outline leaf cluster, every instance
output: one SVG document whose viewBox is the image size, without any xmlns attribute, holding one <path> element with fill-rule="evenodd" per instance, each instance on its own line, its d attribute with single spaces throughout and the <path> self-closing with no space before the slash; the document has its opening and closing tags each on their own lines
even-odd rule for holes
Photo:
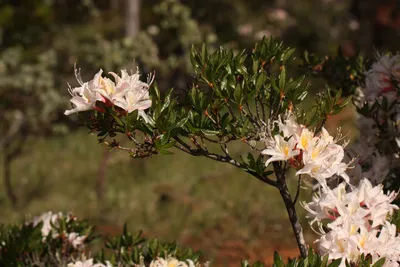
<svg viewBox="0 0 400 267">
<path fill-rule="evenodd" d="M 276 251 L 274 254 L 274 258 L 273 267 L 336 267 L 341 266 L 342 260 L 341 258 L 333 260 L 330 260 L 328 255 L 322 256 L 316 253 L 310 248 L 308 252 L 308 256 L 305 258 L 295 259 L 289 259 L 289 263 L 284 263 L 282 258 Z M 382 267 L 385 262 L 385 258 L 382 258 L 373 264 L 372 265 L 370 257 L 362 255 L 357 263 L 349 263 L 346 259 L 345 264 L 346 267 Z M 264 267 L 265 265 L 260 262 L 257 262 L 251 265 L 248 261 L 242 261 L 241 266 L 244 267 Z"/>
<path fill-rule="evenodd" d="M 57 221 L 57 225 L 52 224 L 54 231 L 50 232 L 48 236 L 43 237 L 41 230 L 43 225 L 43 221 L 34 226 L 33 223 L 26 223 L 8 226 L 4 225 L 0 225 L 0 265 L 5 266 L 30 266 L 32 260 L 54 265 L 60 261 L 64 261 L 73 257 L 77 257 L 81 255 L 82 251 L 78 248 L 74 248 L 68 241 L 67 233 L 75 233 L 81 236 L 86 236 L 83 244 L 88 244 L 95 238 L 94 231 L 94 227 L 89 224 L 87 220 L 77 220 L 73 215 L 67 215 L 62 217 Z"/>
</svg>

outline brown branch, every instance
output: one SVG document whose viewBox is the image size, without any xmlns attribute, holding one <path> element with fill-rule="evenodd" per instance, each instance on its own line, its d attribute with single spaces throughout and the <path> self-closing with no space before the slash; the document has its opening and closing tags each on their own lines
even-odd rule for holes
<svg viewBox="0 0 400 267">
<path fill-rule="evenodd" d="M 266 123 L 266 117 L 265 108 L 265 104 L 264 106 L 261 99 L 257 99 L 260 101 L 262 114 L 262 121 L 265 125 Z"/>
<path fill-rule="evenodd" d="M 274 165 L 274 171 L 276 175 L 277 179 L 277 187 L 280 193 L 286 207 L 289 218 L 296 240 L 301 256 L 301 257 L 306 258 L 308 253 L 307 247 L 304 238 L 302 227 L 298 218 L 294 204 L 287 186 L 286 179 L 286 165 L 282 168 L 279 164 L 274 162 L 273 167 Z"/>
<path fill-rule="evenodd" d="M 293 205 L 295 205 L 298 199 L 300 193 L 301 177 L 301 173 L 298 178 L 298 181 L 296 194 L 293 201 Z"/>
<path fill-rule="evenodd" d="M 260 128 L 260 126 L 256 119 L 251 116 L 250 115 L 243 107 L 242 111 L 249 119 L 252 124 L 256 126 L 256 128 Z"/>
<path fill-rule="evenodd" d="M 228 163 L 236 167 L 241 169 L 250 174 L 259 180 L 267 184 L 277 187 L 277 183 L 267 177 L 263 177 L 263 176 L 249 169 L 244 165 L 234 159 L 228 155 L 223 156 L 221 155 L 209 152 L 202 149 L 197 148 L 193 148 L 178 137 L 174 137 L 174 138 L 180 146 L 176 145 L 174 146 L 184 152 L 193 156 L 202 156 L 221 162 Z"/>
</svg>

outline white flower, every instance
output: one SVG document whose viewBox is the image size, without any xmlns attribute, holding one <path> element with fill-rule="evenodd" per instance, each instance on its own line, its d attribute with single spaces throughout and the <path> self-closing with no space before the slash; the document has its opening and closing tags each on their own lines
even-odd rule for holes
<svg viewBox="0 0 400 267">
<path fill-rule="evenodd" d="M 35 228 L 39 223 L 43 223 L 41 231 L 44 242 L 49 235 L 50 235 L 52 239 L 59 237 L 59 232 L 60 220 L 64 220 L 67 222 L 71 221 L 69 215 L 66 215 L 61 212 L 53 214 L 53 213 L 49 211 L 41 215 L 34 218 L 31 223 Z M 79 249 L 83 247 L 86 236 L 81 236 L 77 233 L 73 232 L 69 233 L 64 232 L 66 236 L 68 241 L 75 249 Z"/>
<path fill-rule="evenodd" d="M 75 107 L 72 109 L 65 111 L 64 115 L 69 115 L 73 113 L 78 112 L 95 109 L 101 111 L 105 111 L 95 105 L 97 101 L 104 102 L 105 104 L 110 106 L 115 105 L 125 110 L 129 113 L 135 110 L 143 111 L 151 106 L 151 102 L 148 91 L 149 87 L 155 78 L 149 74 L 147 83 L 140 81 L 139 71 L 131 75 L 125 70 L 121 70 L 121 77 L 113 72 L 109 73 L 114 77 L 115 82 L 108 78 L 102 76 L 103 71 L 101 69 L 90 82 L 83 82 L 78 70 L 75 70 L 76 77 L 80 85 L 79 87 L 68 89 L 72 97 L 70 101 Z"/>
<path fill-rule="evenodd" d="M 147 109 L 151 106 L 152 102 L 149 97 L 148 91 L 129 91 L 123 96 L 125 97 L 119 97 L 114 99 L 114 103 L 118 106 L 130 113 L 135 110 L 137 110 L 141 111 Z"/>
<path fill-rule="evenodd" d="M 260 153 L 262 154 L 272 156 L 266 161 L 265 165 L 268 166 L 270 162 L 277 161 L 284 161 L 289 159 L 299 154 L 299 150 L 296 149 L 295 146 L 297 142 L 294 138 L 290 138 L 287 142 L 281 135 L 275 135 L 274 138 L 275 141 L 273 145 L 268 147 Z"/>
<path fill-rule="evenodd" d="M 298 148 L 300 149 L 307 150 L 309 146 L 312 142 L 315 142 L 314 133 L 306 128 L 302 129 L 300 136 L 297 137 L 298 142 L 297 147 Z"/>
<path fill-rule="evenodd" d="M 79 261 L 75 261 L 74 263 L 70 263 L 66 266 L 71 267 L 112 267 L 111 263 L 107 261 L 106 260 L 106 265 L 99 263 L 94 264 L 93 261 L 93 259 L 87 259 L 89 260 Z"/>
<path fill-rule="evenodd" d="M 383 225 L 387 219 L 387 216 L 391 216 L 398 207 L 397 205 L 391 204 L 397 196 L 397 192 L 390 192 L 386 195 L 383 191 L 383 185 L 380 185 L 373 187 L 371 183 L 368 179 L 363 179 L 360 184 L 357 191 L 358 197 L 358 201 L 369 210 L 369 214 L 368 218 L 373 222 L 372 227 Z"/>
<path fill-rule="evenodd" d="M 373 101 L 380 95 L 385 95 L 388 99 L 390 103 L 397 99 L 397 93 L 392 83 L 392 74 L 396 80 L 399 78 L 399 61 L 398 56 L 391 57 L 386 54 L 378 59 L 378 61 L 373 64 L 370 70 L 366 72 L 366 86 L 364 90 L 365 100 L 369 101 Z"/>
<path fill-rule="evenodd" d="M 334 190 L 327 187 L 320 188 L 318 193 L 314 195 L 312 201 L 306 204 L 302 203 L 303 207 L 309 212 L 308 218 L 312 219 L 310 224 L 317 222 L 321 235 L 317 241 L 321 254 L 328 255 L 330 259 L 343 259 L 341 266 L 344 266 L 345 259 L 356 264 L 361 254 L 371 255 L 373 264 L 383 257 L 387 258 L 384 266 L 397 266 L 400 259 L 400 239 L 397 235 L 396 226 L 389 223 L 388 218 L 399 207 L 390 203 L 398 196 L 395 192 L 384 194 L 382 185 L 376 186 L 372 186 L 371 182 L 367 179 L 363 179 L 357 187 L 352 186 L 341 183 Z M 323 226 L 323 221 L 329 220 L 324 230 Z M 327 234 L 325 229 L 330 230 Z M 349 191 L 345 190 L 349 187 Z"/>
<path fill-rule="evenodd" d="M 303 153 L 303 161 L 304 167 L 297 172 L 296 175 L 303 174 L 307 174 L 316 179 L 322 186 L 326 186 L 326 179 L 331 177 L 336 174 L 342 176 L 347 183 L 349 179 L 345 172 L 347 168 L 347 164 L 343 163 L 344 153 L 343 147 L 332 142 L 326 135 L 325 137 L 317 139 L 313 139 L 312 142 L 308 142 L 308 148 Z"/>
<path fill-rule="evenodd" d="M 54 227 L 58 227 L 59 223 L 59 220 L 64 216 L 61 212 L 54 214 L 50 211 L 34 218 L 32 222 L 33 226 L 36 227 L 39 223 L 43 222 L 43 225 L 41 231 L 44 240 L 51 232 L 52 234 L 52 238 L 56 238 L 59 234 L 55 231 L 53 231 Z"/>
<path fill-rule="evenodd" d="M 68 234 L 68 241 L 75 249 L 79 249 L 79 248 L 83 247 L 86 236 L 81 236 L 77 233 L 73 232 Z"/>
<path fill-rule="evenodd" d="M 102 72 L 101 68 L 96 74 L 92 80 L 84 83 L 80 75 L 79 70 L 75 69 L 75 75 L 78 82 L 79 82 L 80 86 L 75 88 L 69 88 L 69 92 L 72 97 L 70 102 L 76 106 L 73 109 L 67 110 L 63 114 L 68 115 L 78 112 L 84 111 L 91 110 L 96 108 L 96 101 L 104 101 L 104 98 L 100 95 L 98 91 L 101 86 Z"/>
<path fill-rule="evenodd" d="M 268 131 L 264 140 L 267 148 L 260 153 L 271 156 L 265 163 L 267 167 L 271 161 L 289 161 L 290 165 L 298 170 L 296 175 L 307 174 L 315 179 L 323 186 L 327 186 L 326 179 L 336 175 L 342 176 L 346 182 L 349 182 L 349 177 L 345 172 L 349 166 L 342 162 L 344 155 L 344 151 L 343 146 L 336 144 L 336 140 L 331 136 L 325 128 L 321 128 L 321 133 L 317 135 L 312 131 L 308 129 L 303 125 L 299 124 L 295 121 L 295 116 L 291 113 L 287 113 L 284 119 L 280 118 L 272 124 L 278 126 L 280 134 L 275 135 L 272 139 L 271 134 L 272 130 Z"/>
<path fill-rule="evenodd" d="M 342 258 L 343 259 L 342 263 L 344 263 L 346 259 L 350 261 L 357 261 L 357 260 L 361 254 L 357 247 L 357 243 L 353 240 L 349 238 L 349 233 L 343 229 L 341 229 L 336 231 L 332 231 L 325 235 L 321 236 L 321 238 L 317 240 L 319 246 L 320 254 L 324 255 L 328 254 L 330 259 L 338 259 Z"/>
<path fill-rule="evenodd" d="M 279 115 L 279 120 L 275 121 L 274 123 L 278 125 L 280 132 L 282 132 L 284 137 L 287 138 L 299 136 L 301 135 L 301 132 L 304 127 L 304 126 L 297 124 L 295 116 L 291 113 L 287 113 L 285 116 L 287 117 L 283 120 Z"/>
<path fill-rule="evenodd" d="M 116 81 L 115 95 L 112 98 L 113 103 L 117 106 L 125 110 L 129 113 L 135 110 L 143 111 L 151 106 L 152 102 L 149 96 L 149 87 L 154 80 L 153 76 L 149 75 L 147 83 L 140 81 L 140 76 L 138 68 L 137 72 L 131 75 L 130 76 L 126 70 L 121 70 L 121 77 L 115 73 L 111 72 L 111 73 Z"/>
<path fill-rule="evenodd" d="M 190 260 L 185 261 L 187 262 L 177 260 L 177 259 L 173 257 L 169 257 L 165 259 L 161 258 L 158 258 L 154 260 L 150 263 L 149 267 L 195 267 L 194 262 Z"/>
<path fill-rule="evenodd" d="M 391 74 L 394 79 L 398 82 L 400 82 L 400 55 L 396 55 L 391 59 L 392 67 Z"/>
</svg>

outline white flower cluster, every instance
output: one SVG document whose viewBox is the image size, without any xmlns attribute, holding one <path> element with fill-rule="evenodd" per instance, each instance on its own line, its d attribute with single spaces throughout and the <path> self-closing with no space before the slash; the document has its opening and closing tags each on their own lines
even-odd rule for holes
<svg viewBox="0 0 400 267">
<path fill-rule="evenodd" d="M 354 168 L 347 171 L 352 183 L 357 184 L 362 178 L 367 177 L 375 185 L 380 184 L 387 176 L 390 170 L 399 166 L 398 156 L 399 152 L 395 142 L 400 136 L 400 107 L 399 103 L 398 92 L 400 85 L 400 55 L 388 56 L 390 55 L 383 55 L 376 61 L 366 73 L 365 88 L 359 88 L 358 93 L 359 98 L 356 102 L 360 108 L 365 104 L 372 106 L 375 101 L 382 104 L 382 98 L 386 97 L 391 108 L 385 116 L 379 109 L 375 110 L 376 118 L 374 119 L 359 115 L 357 119 L 357 124 L 360 134 L 359 141 L 345 151 L 350 158 L 355 158 L 354 164 Z M 380 137 L 380 130 L 378 126 L 382 123 L 388 128 L 384 129 L 385 134 L 384 138 Z M 388 120 L 390 123 L 383 123 Z"/>
<path fill-rule="evenodd" d="M 310 225 L 317 223 L 321 237 L 316 241 L 319 246 L 320 253 L 324 255 L 328 254 L 330 259 L 343 259 L 341 266 L 345 266 L 345 260 L 356 263 L 362 254 L 371 256 L 373 264 L 382 257 L 386 259 L 384 267 L 395 266 L 399 266 L 400 256 L 400 236 L 397 236 L 396 226 L 390 223 L 388 219 L 399 207 L 390 203 L 396 198 L 397 193 L 393 192 L 388 194 L 383 193 L 382 185 L 374 187 L 367 179 L 363 179 L 357 188 L 344 183 L 339 184 L 336 188 L 332 190 L 327 187 L 320 188 L 320 192 L 314 195 L 311 203 L 301 203 L 309 213 L 308 218 L 312 218 Z M 345 191 L 347 186 L 351 188 L 350 192 Z M 323 220 L 329 223 L 323 224 Z M 326 233 L 326 228 L 330 231 Z"/>
<path fill-rule="evenodd" d="M 39 216 L 35 217 L 31 223 L 32 223 L 34 227 L 43 221 L 43 225 L 41 231 L 44 242 L 49 235 L 54 239 L 59 237 L 59 233 L 58 229 L 60 220 L 65 219 L 68 223 L 71 219 L 71 215 L 66 215 L 61 212 L 57 213 L 53 213 L 49 211 Z M 80 236 L 78 233 L 73 232 L 69 233 L 64 233 L 68 241 L 75 249 L 79 249 L 83 248 L 86 236 Z"/>
<path fill-rule="evenodd" d="M 271 156 L 266 162 L 267 167 L 271 162 L 278 161 L 286 161 L 292 166 L 298 170 L 296 175 L 303 174 L 307 174 L 316 179 L 322 186 L 326 185 L 326 179 L 336 175 L 342 176 L 348 182 L 348 176 L 344 173 L 348 166 L 342 162 L 344 155 L 343 146 L 337 144 L 333 137 L 329 135 L 326 129 L 322 128 L 320 133 L 317 134 L 296 122 L 293 114 L 288 114 L 286 119 L 275 121 L 273 125 L 278 125 L 280 133 L 271 138 L 266 138 L 266 149 L 260 153 Z"/>
<path fill-rule="evenodd" d="M 99 263 L 93 263 L 93 259 L 87 259 L 89 260 L 79 261 L 75 261 L 74 263 L 70 263 L 66 266 L 69 267 L 112 267 L 112 265 L 107 260 L 106 265 Z"/>
<path fill-rule="evenodd" d="M 392 102 L 398 99 L 397 92 L 397 88 L 398 87 L 394 86 L 400 82 L 400 55 L 391 56 L 385 55 L 379 58 L 377 62 L 372 65 L 370 70 L 366 72 L 366 85 L 363 91 L 364 97 L 364 101 L 375 101 L 376 98 L 380 96 L 384 96 L 388 98 L 389 102 Z"/>
<path fill-rule="evenodd" d="M 150 263 L 149 267 L 200 267 L 202 266 L 207 267 L 208 263 L 202 265 L 198 263 L 194 263 L 192 260 L 180 261 L 177 259 L 171 256 L 164 258 L 159 258 L 155 259 Z M 75 261 L 74 263 L 70 263 L 66 266 L 71 267 L 112 267 L 112 264 L 110 262 L 106 261 L 106 265 L 99 263 L 95 264 L 93 263 L 93 259 L 87 259 L 89 260 L 79 261 Z M 140 259 L 142 263 L 134 265 L 132 266 L 139 267 L 146 267 L 144 263 L 143 262 L 143 258 Z"/>
<path fill-rule="evenodd" d="M 164 259 L 165 258 L 158 258 L 154 260 L 150 263 L 149 267 L 193 267 L 200 266 L 199 264 L 195 264 L 192 260 L 180 261 L 179 260 L 171 256 Z M 143 265 L 139 267 L 146 267 Z"/>
<path fill-rule="evenodd" d="M 78 69 L 75 72 L 76 78 L 80 85 L 79 87 L 68 89 L 72 97 L 70 101 L 75 107 L 69 110 L 66 110 L 64 114 L 69 115 L 73 113 L 90 110 L 95 110 L 104 111 L 102 107 L 98 106 L 96 102 L 103 102 L 105 105 L 110 106 L 115 105 L 129 113 L 135 110 L 141 111 L 147 109 L 151 106 L 151 102 L 148 91 L 149 87 L 153 81 L 153 77 L 149 74 L 147 83 L 140 81 L 139 71 L 133 74 L 129 74 L 126 70 L 122 70 L 120 76 L 113 72 L 109 73 L 114 77 L 114 81 L 108 78 L 102 76 L 103 71 L 101 70 L 95 75 L 93 79 L 88 82 L 83 82 Z"/>
</svg>

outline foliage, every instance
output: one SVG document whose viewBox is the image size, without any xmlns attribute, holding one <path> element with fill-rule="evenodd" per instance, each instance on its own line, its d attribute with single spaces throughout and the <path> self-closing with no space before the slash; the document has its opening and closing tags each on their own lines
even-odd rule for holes
<svg viewBox="0 0 400 267">
<path fill-rule="evenodd" d="M 63 220 L 59 229 L 60 237 L 55 239 L 50 236 L 43 238 L 41 233 L 42 223 L 35 226 L 27 223 L 10 225 L 2 225 L 0 232 L 0 263 L 9 266 L 64 266 L 79 259 L 84 259 L 84 254 L 93 256 L 96 262 L 101 263 L 110 262 L 112 266 L 147 266 L 155 259 L 160 258 L 173 257 L 181 261 L 191 260 L 195 263 L 198 263 L 200 258 L 200 252 L 194 252 L 190 249 L 183 248 L 175 243 L 162 242 L 155 238 L 148 238 L 143 236 L 142 232 L 131 234 L 125 225 L 123 232 L 118 236 L 110 238 L 105 244 L 105 249 L 101 251 L 98 255 L 93 255 L 90 251 L 86 250 L 86 252 L 75 250 L 68 246 L 61 234 L 67 232 L 76 231 L 80 233 L 85 233 L 94 236 L 93 226 L 84 221 L 74 219 L 70 221 Z M 279 254 L 275 251 L 273 266 L 280 267 L 295 267 L 299 266 L 310 267 L 332 267 L 339 266 L 341 260 L 329 261 L 328 256 L 321 257 L 310 248 L 308 252 L 307 258 L 291 259 L 286 263 Z M 378 267 L 383 265 L 383 260 L 371 265 L 369 259 L 363 257 L 357 266 L 366 266 Z M 262 267 L 266 266 L 260 262 L 251 264 L 245 260 L 241 264 L 242 267 Z M 86 238 L 85 243 L 89 248 L 93 238 Z M 349 263 L 345 266 L 352 266 Z M 66 250 L 67 246 L 70 250 Z"/>
<path fill-rule="evenodd" d="M 60 221 L 57 227 L 52 224 L 51 227 L 57 230 L 57 235 L 42 236 L 43 228 L 43 222 L 36 225 L 31 223 L 27 223 L 11 225 L 1 225 L 0 236 L 0 264 L 7 266 L 65 266 L 69 263 L 85 258 L 85 255 L 91 255 L 90 251 L 74 248 L 69 242 L 65 234 L 74 232 L 85 236 L 84 246 L 89 247 L 95 236 L 93 230 L 95 228 L 86 221 L 77 220 L 71 216 L 72 220 L 65 217 Z M 179 247 L 175 242 L 171 243 L 162 242 L 155 238 L 144 238 L 141 231 L 132 235 L 125 226 L 122 234 L 112 238 L 105 243 L 106 250 L 102 250 L 100 254 L 96 256 L 98 262 L 111 262 L 112 266 L 131 266 L 135 264 L 144 264 L 148 265 L 152 260 L 159 258 L 165 258 L 171 256 L 179 260 L 183 261 L 188 259 L 198 263 L 200 254 L 201 253 Z"/>
<path fill-rule="evenodd" d="M 46 222 L 41 222 L 37 224 L 31 222 L 27 222 L 20 224 L 6 226 L 2 224 L 0 232 L 0 264 L 7 266 L 52 266 L 66 264 L 69 259 L 80 256 L 82 252 L 81 248 L 72 244 L 69 238 L 69 233 L 75 233 L 79 235 L 85 236 L 84 244 L 90 243 L 93 239 L 93 227 L 87 221 L 77 220 L 74 216 L 69 214 L 51 223 L 51 227 L 54 231 L 47 235 L 43 235 L 43 229 L 45 226 Z"/>
</svg>

